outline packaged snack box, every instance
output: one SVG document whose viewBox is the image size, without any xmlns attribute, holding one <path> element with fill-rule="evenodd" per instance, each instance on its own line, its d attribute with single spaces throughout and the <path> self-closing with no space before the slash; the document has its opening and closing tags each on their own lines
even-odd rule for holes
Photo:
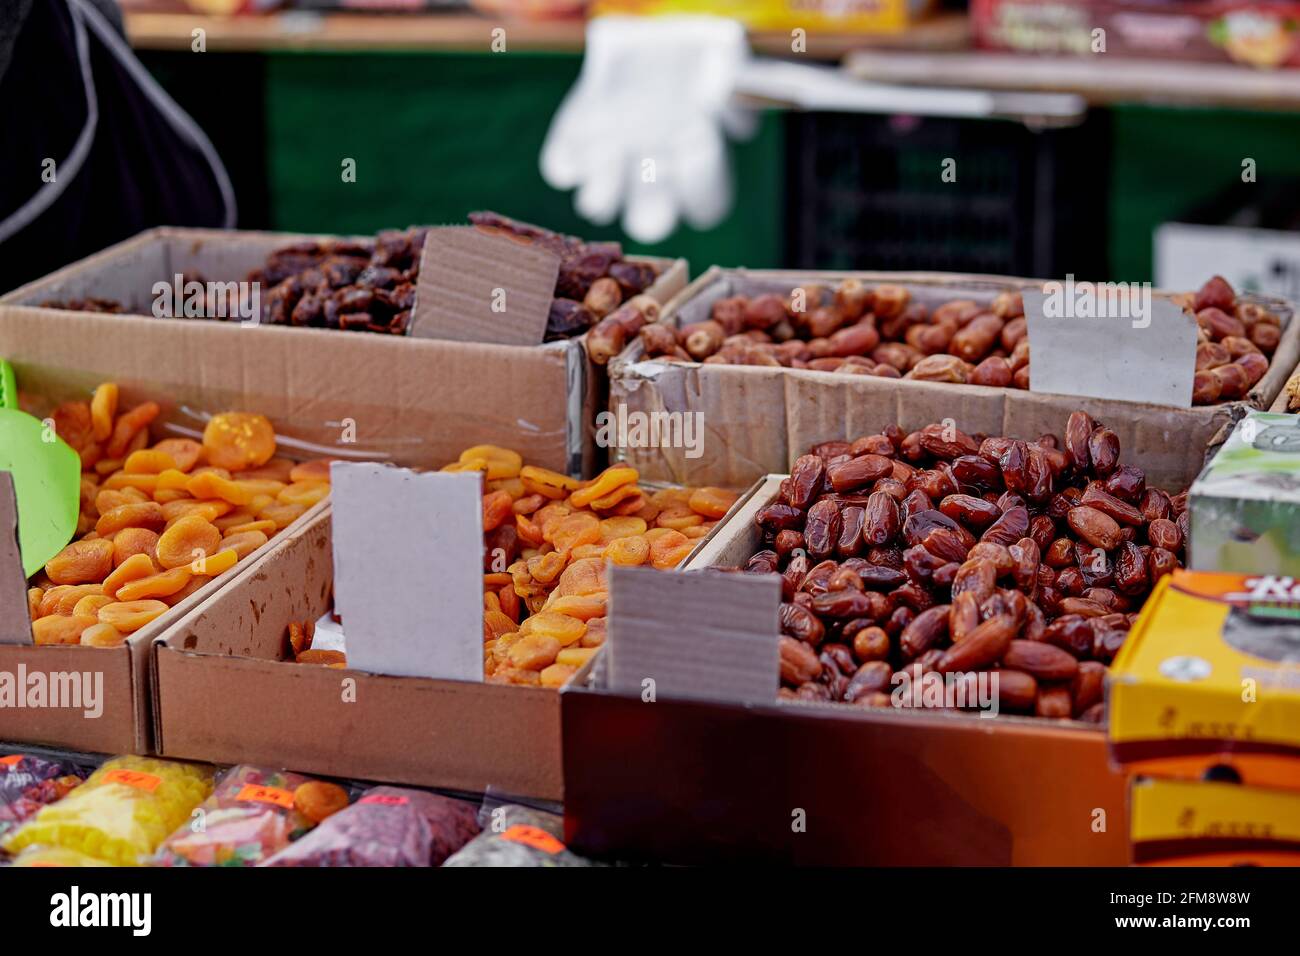
<svg viewBox="0 0 1300 956">
<path fill-rule="evenodd" d="M 1148 601 L 1110 670 L 1107 689 L 1111 754 L 1128 772 L 1188 779 L 1213 779 L 1300 791 L 1300 586 L 1294 578 L 1179 571 L 1163 579 Z"/>
<path fill-rule="evenodd" d="M 1159 866 L 1300 866 L 1300 794 L 1222 783 L 1181 781 L 1146 778 L 1133 782 L 1130 818 L 1134 864 Z"/>
</svg>

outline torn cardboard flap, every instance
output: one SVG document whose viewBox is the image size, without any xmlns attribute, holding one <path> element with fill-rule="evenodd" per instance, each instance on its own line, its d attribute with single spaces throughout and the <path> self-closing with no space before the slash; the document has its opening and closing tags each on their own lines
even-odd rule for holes
<svg viewBox="0 0 1300 956">
<path fill-rule="evenodd" d="M 33 639 L 27 600 L 27 580 L 24 572 L 18 538 L 18 511 L 13 475 L 6 471 L 0 471 L 0 644 L 33 645 Z"/>
<path fill-rule="evenodd" d="M 649 699 L 701 699 L 723 702 L 772 704 L 779 684 L 778 619 L 781 587 L 777 576 L 705 571 L 694 572 L 662 571 L 639 567 L 610 566 L 609 643 L 607 650 L 607 683 L 610 690 Z"/>
<path fill-rule="evenodd" d="M 526 346 L 539 345 L 544 337 L 560 265 L 559 255 L 545 248 L 471 227 L 432 228 L 424 244 L 416 298 L 408 333 L 413 337 Z"/>
<path fill-rule="evenodd" d="M 1151 295 L 1150 287 L 1115 283 L 1076 283 L 1070 280 L 1045 284 L 1043 291 L 1024 291 L 1023 298 L 1032 358 L 1030 379 L 1032 392 L 1084 396 L 1188 408 L 1192 406 L 1192 388 L 1196 357 L 1197 325 L 1194 317 L 1168 298 Z"/>
<path fill-rule="evenodd" d="M 479 473 L 421 473 L 376 463 L 334 463 L 331 468 L 335 604 L 347 636 L 349 666 L 376 674 L 470 681 L 483 681 L 482 627 L 483 533 Z"/>
</svg>

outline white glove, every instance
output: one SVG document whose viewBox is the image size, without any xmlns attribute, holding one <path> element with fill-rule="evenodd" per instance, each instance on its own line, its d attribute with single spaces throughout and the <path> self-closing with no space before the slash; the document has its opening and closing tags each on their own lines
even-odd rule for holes
<svg viewBox="0 0 1300 956">
<path fill-rule="evenodd" d="M 577 189 L 574 208 L 584 218 L 601 225 L 611 223 L 623 207 L 623 228 L 630 237 L 645 244 L 668 238 L 680 216 L 698 230 L 718 224 L 730 210 L 733 197 L 726 132 L 735 137 L 750 135 L 755 127 L 753 114 L 730 105 L 736 78 L 749 58 L 746 34 L 739 22 L 720 18 L 683 16 L 662 18 L 608 17 L 594 19 L 587 25 L 586 52 L 580 76 L 553 120 L 539 159 L 543 177 L 554 189 Z"/>
</svg>

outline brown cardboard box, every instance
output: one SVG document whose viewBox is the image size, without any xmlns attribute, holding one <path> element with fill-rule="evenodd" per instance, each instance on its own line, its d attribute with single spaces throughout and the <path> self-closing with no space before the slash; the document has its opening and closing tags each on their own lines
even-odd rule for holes
<svg viewBox="0 0 1300 956">
<path fill-rule="evenodd" d="M 1005 715 L 994 718 L 885 708 L 866 710 L 842 704 L 776 703 L 777 674 L 772 671 L 772 704 L 656 699 L 607 691 L 602 667 L 578 675 L 562 693 L 567 842 L 577 853 L 688 864 L 744 861 L 826 865 L 1124 865 L 1129 861 L 1126 780 L 1109 767 L 1106 735 L 1096 725 Z M 760 480 L 687 562 L 686 571 L 740 566 L 760 545 L 753 515 L 774 498 L 782 475 Z M 611 650 L 618 649 L 618 600 L 611 606 Z"/>
<path fill-rule="evenodd" d="M 302 771 L 480 792 L 491 786 L 507 794 L 561 800 L 559 694 L 550 690 L 471 682 L 388 676 L 282 661 L 289 621 L 315 620 L 329 607 L 333 573 L 329 515 L 323 513 L 242 573 L 231 585 L 168 629 L 156 642 L 153 695 L 157 753 L 164 756 L 228 763 L 247 762 L 291 767 Z"/>
<path fill-rule="evenodd" d="M 244 400 L 279 423 L 285 410 L 311 398 L 313 415 L 295 422 L 295 438 L 320 446 L 334 446 L 346 420 L 354 421 L 359 440 L 383 447 L 390 460 L 411 464 L 454 460 L 469 424 L 477 441 L 512 446 L 535 465 L 589 475 L 600 459 L 591 423 L 605 396 L 604 370 L 588 362 L 581 339 L 524 347 L 194 319 L 158 319 L 152 313 L 152 285 L 195 273 L 210 281 L 240 280 L 276 248 L 317 235 L 168 228 L 149 230 L 0 297 L 0 355 L 27 360 L 29 378 L 44 364 L 80 374 L 83 380 L 122 379 L 137 368 L 149 368 L 181 406 L 202 398 L 218 404 Z M 90 297 L 112 299 L 128 306 L 127 316 L 40 309 L 39 303 Z M 684 260 L 656 260 L 664 269 L 649 293 L 664 303 L 685 286 L 688 271 Z M 8 326 L 29 355 L 12 355 Z M 77 364 L 66 361 L 73 338 Z"/>
<path fill-rule="evenodd" d="M 1126 455 L 1143 466 L 1157 486 L 1188 485 L 1203 464 L 1203 455 L 1188 456 L 1188 445 L 1201 450 L 1222 439 L 1245 403 L 1185 408 L 965 385 L 953 385 L 781 368 L 646 361 L 640 343 L 635 342 L 610 364 L 610 408 L 652 414 L 667 412 L 701 413 L 704 433 L 703 455 L 691 459 L 682 448 L 627 448 L 617 453 L 650 480 L 742 487 L 770 472 L 783 472 L 813 444 L 830 439 L 852 439 L 894 422 L 909 430 L 950 417 L 965 431 L 1035 438 L 1044 431 L 1060 434 L 1070 411 L 1080 407 L 1116 431 Z M 869 273 L 750 271 L 710 268 L 665 306 L 661 321 L 679 325 L 707 318 L 714 300 L 734 294 L 787 293 L 797 283 L 813 281 L 831 285 L 851 275 L 869 283 L 891 282 L 908 286 L 914 299 L 931 307 L 959 297 L 987 301 L 1003 290 L 1042 289 L 1042 281 L 1002 277 L 911 273 Z M 1267 408 L 1300 358 L 1300 323 L 1289 322 L 1269 371 L 1251 394 L 1249 405 Z M 1272 305 L 1289 315 L 1290 306 L 1276 301 Z"/>
</svg>

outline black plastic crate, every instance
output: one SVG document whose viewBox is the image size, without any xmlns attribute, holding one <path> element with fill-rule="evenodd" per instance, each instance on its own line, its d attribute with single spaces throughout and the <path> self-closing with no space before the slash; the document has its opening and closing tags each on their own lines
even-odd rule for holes
<svg viewBox="0 0 1300 956">
<path fill-rule="evenodd" d="M 787 200 L 786 261 L 799 268 L 955 271 L 1050 277 L 1072 273 L 1082 278 L 1104 278 L 1108 274 L 1106 217 L 1110 136 L 1106 115 L 1093 111 L 1081 126 L 1036 131 L 1013 121 L 791 112 L 787 128 Z M 956 160 L 956 182 L 941 179 L 945 158 Z"/>
</svg>

